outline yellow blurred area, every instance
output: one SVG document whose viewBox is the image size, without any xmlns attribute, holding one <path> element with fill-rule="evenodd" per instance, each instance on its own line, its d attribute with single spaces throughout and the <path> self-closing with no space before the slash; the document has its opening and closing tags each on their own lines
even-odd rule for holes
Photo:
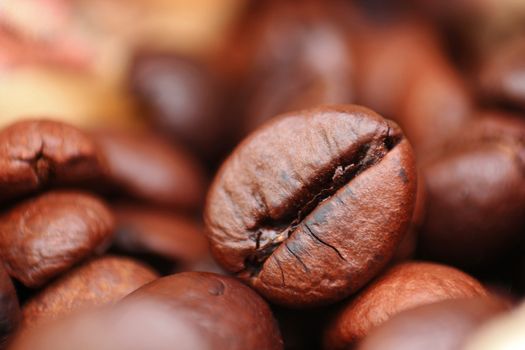
<svg viewBox="0 0 525 350">
<path fill-rule="evenodd" d="M 134 127 L 140 124 L 134 107 L 128 96 L 126 80 L 130 60 L 137 49 L 152 49 L 173 50 L 186 54 L 200 56 L 214 50 L 220 43 L 224 34 L 233 18 L 239 13 L 243 0 L 46 0 L 39 1 L 27 0 L 3 0 L 0 6 L 0 24 L 22 38 L 23 45 L 30 44 L 42 52 L 55 50 L 60 53 L 60 49 L 81 62 L 83 66 L 74 68 L 47 62 L 35 62 L 0 70 L 0 127 L 27 116 L 44 116 L 69 122 L 81 126 L 114 125 Z"/>
<path fill-rule="evenodd" d="M 139 121 L 131 103 L 123 91 L 114 87 L 105 85 L 93 75 L 74 73 L 48 68 L 21 68 L 0 76 L 0 127 L 4 126 L 22 118 L 35 117 L 43 117 L 51 119 L 60 120 L 80 126 L 91 127 L 104 124 L 126 127 L 135 127 L 139 125 Z"/>
</svg>

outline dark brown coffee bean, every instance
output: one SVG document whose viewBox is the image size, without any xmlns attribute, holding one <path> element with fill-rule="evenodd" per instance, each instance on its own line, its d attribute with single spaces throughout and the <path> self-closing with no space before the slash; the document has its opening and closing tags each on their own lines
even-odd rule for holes
<svg viewBox="0 0 525 350">
<path fill-rule="evenodd" d="M 0 203 L 15 197 L 27 194 L 47 187 L 51 185 L 72 185 L 91 181 L 101 178 L 105 168 L 99 149 L 89 137 L 74 127 L 58 122 L 42 120 L 38 121 L 29 120 L 16 123 L 0 131 Z"/>
<path fill-rule="evenodd" d="M 114 243 L 115 250 L 141 258 L 161 272 L 172 273 L 176 270 L 185 270 L 204 263 L 213 264 L 208 242 L 202 228 L 196 223 L 182 216 L 166 211 L 135 205 L 118 205 L 114 207 L 117 220 L 117 226 Z"/>
<path fill-rule="evenodd" d="M 222 100 L 225 92 L 218 76 L 212 72 L 211 68 L 196 60 L 173 53 L 142 52 L 137 55 L 130 74 L 132 88 L 139 101 L 143 104 L 152 123 L 161 132 L 167 134 L 175 140 L 183 142 L 189 150 L 208 159 L 220 156 L 223 151 L 230 146 L 229 130 L 232 125 L 226 120 L 222 112 Z"/>
<path fill-rule="evenodd" d="M 212 250 L 218 262 L 276 303 L 292 306 L 314 305 L 335 302 L 356 291 L 371 279 L 388 263 L 407 228 L 414 206 L 416 187 L 416 174 L 411 148 L 398 127 L 370 110 L 360 106 L 327 106 L 288 114 L 267 124 L 244 141 L 225 162 L 219 172 L 209 193 L 205 216 L 209 232 Z"/>
<path fill-rule="evenodd" d="M 497 102 L 503 102 L 515 105 L 525 109 L 525 35 L 521 35 L 513 40 L 498 46 L 491 52 L 482 64 L 479 74 L 480 86 L 483 96 Z"/>
<path fill-rule="evenodd" d="M 107 158 L 111 179 L 114 185 L 126 194 L 141 200 L 155 204 L 183 209 L 195 209 L 202 204 L 205 188 L 205 176 L 201 167 L 192 157 L 181 149 L 172 147 L 155 135 L 147 133 L 135 134 L 115 130 L 97 132 L 95 136 L 101 147 L 102 151 Z"/>
<path fill-rule="evenodd" d="M 61 318 L 77 311 L 107 304 L 115 303 L 140 287 L 154 280 L 158 277 L 156 273 L 136 261 L 126 258 L 109 256 L 92 260 L 72 270 L 48 286 L 26 304 L 23 309 L 23 328 L 32 327 L 56 319 Z"/>
<path fill-rule="evenodd" d="M 2 264 L 0 264 L 0 338 L 0 349 L 3 349 L 9 336 L 15 331 L 19 323 L 20 317 L 20 309 L 16 291 L 10 278 Z"/>
<path fill-rule="evenodd" d="M 437 35 L 429 25 L 412 20 L 381 26 L 369 23 L 359 31 L 358 64 L 358 74 L 359 102 L 398 122 L 419 157 L 426 157 L 434 152 L 436 148 L 450 139 L 470 118 L 472 107 L 472 97 L 461 77 L 446 56 Z"/>
<path fill-rule="evenodd" d="M 163 303 L 148 300 L 136 302 L 128 302 L 90 311 L 84 311 L 50 323 L 46 323 L 18 334 L 9 350 L 69 350 L 73 349 L 92 350 L 143 350 L 147 349 L 164 350 L 223 350 L 230 349 L 211 346 L 211 342 L 197 326 L 188 322 L 183 316 L 166 309 Z"/>
<path fill-rule="evenodd" d="M 422 254 L 426 257 L 466 267 L 488 266 L 503 256 L 515 251 L 525 226 L 525 122 L 521 119 L 490 112 L 469 125 L 455 143 L 441 155 L 424 166 L 423 170 L 427 185 L 427 213 L 420 237 Z"/>
<path fill-rule="evenodd" d="M 93 253 L 96 249 L 109 243 L 114 226 L 114 219 L 110 210 L 99 198 L 82 192 L 58 191 L 47 193 L 19 204 L 0 217 L 0 254 L 10 275 L 29 287 L 38 287 L 57 275 L 67 270 L 72 266 Z"/>
<path fill-rule="evenodd" d="M 333 350 L 340 349 L 346 349 L 368 335 L 371 330 L 402 311 L 419 306 L 444 300 L 486 296 L 487 292 L 478 281 L 466 274 L 454 268 L 442 265 L 420 262 L 411 262 L 395 266 L 388 270 L 346 305 L 327 328 L 325 336 L 325 348 Z"/>
<path fill-rule="evenodd" d="M 449 300 L 422 306 L 402 312 L 394 316 L 371 333 L 357 349 L 362 350 L 439 350 L 446 349 L 450 350 L 459 349 L 467 337 L 482 324 L 500 313 L 508 309 L 507 305 L 498 300 L 490 298 L 473 298 L 467 299 Z"/>
<path fill-rule="evenodd" d="M 124 300 L 161 300 L 172 312 L 182 316 L 188 323 L 197 325 L 205 334 L 205 339 L 209 339 L 214 349 L 242 350 L 247 349 L 282 349 L 283 346 L 279 330 L 268 305 L 256 293 L 233 278 L 209 273 L 187 272 L 162 278 L 142 287 Z"/>
<path fill-rule="evenodd" d="M 337 11 L 333 3 L 316 1 L 274 1 L 263 3 L 247 17 L 237 30 L 237 36 L 232 40 L 229 51 L 237 55 L 244 55 L 235 68 L 244 71 L 240 73 L 243 82 L 241 90 L 246 96 L 245 116 L 243 128 L 244 132 L 252 131 L 269 119 L 279 114 L 295 110 L 314 107 L 321 104 L 337 104 L 354 102 L 354 55 L 343 27 L 338 24 Z"/>
</svg>

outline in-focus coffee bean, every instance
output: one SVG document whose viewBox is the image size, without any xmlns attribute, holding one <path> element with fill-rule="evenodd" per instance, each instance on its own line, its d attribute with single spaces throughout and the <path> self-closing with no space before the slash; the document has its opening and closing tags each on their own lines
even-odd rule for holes
<svg viewBox="0 0 525 350">
<path fill-rule="evenodd" d="M 74 127 L 58 122 L 43 120 L 27 120 L 13 124 L 0 131 L 0 204 L 10 199 L 43 189 L 51 185 L 69 185 L 86 183 L 101 179 L 105 169 L 103 158 L 99 150 L 90 137 Z"/>
<path fill-rule="evenodd" d="M 371 279 L 387 264 L 406 230 L 413 211 L 416 191 L 416 174 L 411 147 L 396 124 L 386 120 L 367 108 L 349 105 L 345 106 L 328 106 L 286 114 L 267 124 L 242 142 L 221 167 L 209 192 L 205 214 L 212 251 L 218 262 L 252 286 L 271 301 L 290 306 L 309 306 L 335 302 L 358 290 Z"/>
<path fill-rule="evenodd" d="M 75 264 L 92 254 L 99 248 L 107 246 L 110 242 L 114 227 L 114 217 L 110 210 L 100 198 L 87 193 L 70 191 L 56 191 L 46 193 L 18 204 L 0 217 L 0 255 L 10 275 L 29 287 L 38 287 L 70 268 Z"/>
</svg>

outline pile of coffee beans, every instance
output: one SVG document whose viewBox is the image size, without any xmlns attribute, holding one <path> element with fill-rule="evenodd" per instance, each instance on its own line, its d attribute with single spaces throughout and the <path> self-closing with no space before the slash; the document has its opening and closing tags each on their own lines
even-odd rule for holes
<svg viewBox="0 0 525 350">
<path fill-rule="evenodd" d="M 525 232 L 525 4 L 494 0 L 459 1 L 453 6 L 432 0 L 368 1 L 272 0 L 248 2 L 217 48 L 201 56 L 137 45 L 127 71 L 126 88 L 141 119 L 136 128 L 119 128 L 101 124 L 86 127 L 65 123 L 53 115 L 23 115 L 0 131 L 0 350 L 247 350 L 315 349 L 406 350 L 496 350 L 525 349 Z M 33 50 L 15 53 L 31 65 L 46 65 Z M 27 90 L 27 104 L 39 90 Z"/>
</svg>

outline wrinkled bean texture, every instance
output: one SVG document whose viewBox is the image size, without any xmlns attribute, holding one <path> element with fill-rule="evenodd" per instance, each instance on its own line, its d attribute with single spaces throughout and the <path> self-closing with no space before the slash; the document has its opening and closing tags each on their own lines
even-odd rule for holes
<svg viewBox="0 0 525 350">
<path fill-rule="evenodd" d="M 14 124 L 0 131 L 0 204 L 10 199 L 43 189 L 51 185 L 67 185 L 87 183 L 101 178 L 105 170 L 103 158 L 96 145 L 86 134 L 71 126 L 58 122 L 43 120 L 26 120 Z"/>
<path fill-rule="evenodd" d="M 38 287 L 95 252 L 96 249 L 109 243 L 114 227 L 114 219 L 112 213 L 102 200 L 95 196 L 86 193 L 69 191 L 58 191 L 46 193 L 18 204 L 0 217 L 0 253 L 9 274 L 13 277 L 29 287 Z"/>
<path fill-rule="evenodd" d="M 350 106 L 328 106 L 287 114 L 267 124 L 242 142 L 222 166 L 209 192 L 205 215 L 212 251 L 217 261 L 272 301 L 289 306 L 318 305 L 337 301 L 359 289 L 379 272 L 388 262 L 406 230 L 414 207 L 416 187 L 416 174 L 412 149 L 397 126 L 365 107 Z"/>
<path fill-rule="evenodd" d="M 402 311 L 419 306 L 444 300 L 486 296 L 487 292 L 481 284 L 472 277 L 454 268 L 438 264 L 419 262 L 410 262 L 394 266 L 373 282 L 354 299 L 344 306 L 328 327 L 325 336 L 325 348 L 334 350 L 339 349 L 345 349 L 365 337 L 371 330 Z"/>
<path fill-rule="evenodd" d="M 164 302 L 167 307 L 175 313 L 184 317 L 189 324 L 196 325 L 210 342 L 214 349 L 242 350 L 246 349 L 277 350 L 283 348 L 280 332 L 269 307 L 261 297 L 252 290 L 233 278 L 210 273 L 198 272 L 186 272 L 159 279 L 142 287 L 131 295 L 125 300 L 155 299 Z"/>
<path fill-rule="evenodd" d="M 107 256 L 92 260 L 72 270 L 48 286 L 25 304 L 22 313 L 23 327 L 33 327 L 53 319 L 58 319 L 80 310 L 107 304 L 115 303 L 140 287 L 156 279 L 158 275 L 149 268 L 134 260 L 120 257 Z"/>
</svg>

